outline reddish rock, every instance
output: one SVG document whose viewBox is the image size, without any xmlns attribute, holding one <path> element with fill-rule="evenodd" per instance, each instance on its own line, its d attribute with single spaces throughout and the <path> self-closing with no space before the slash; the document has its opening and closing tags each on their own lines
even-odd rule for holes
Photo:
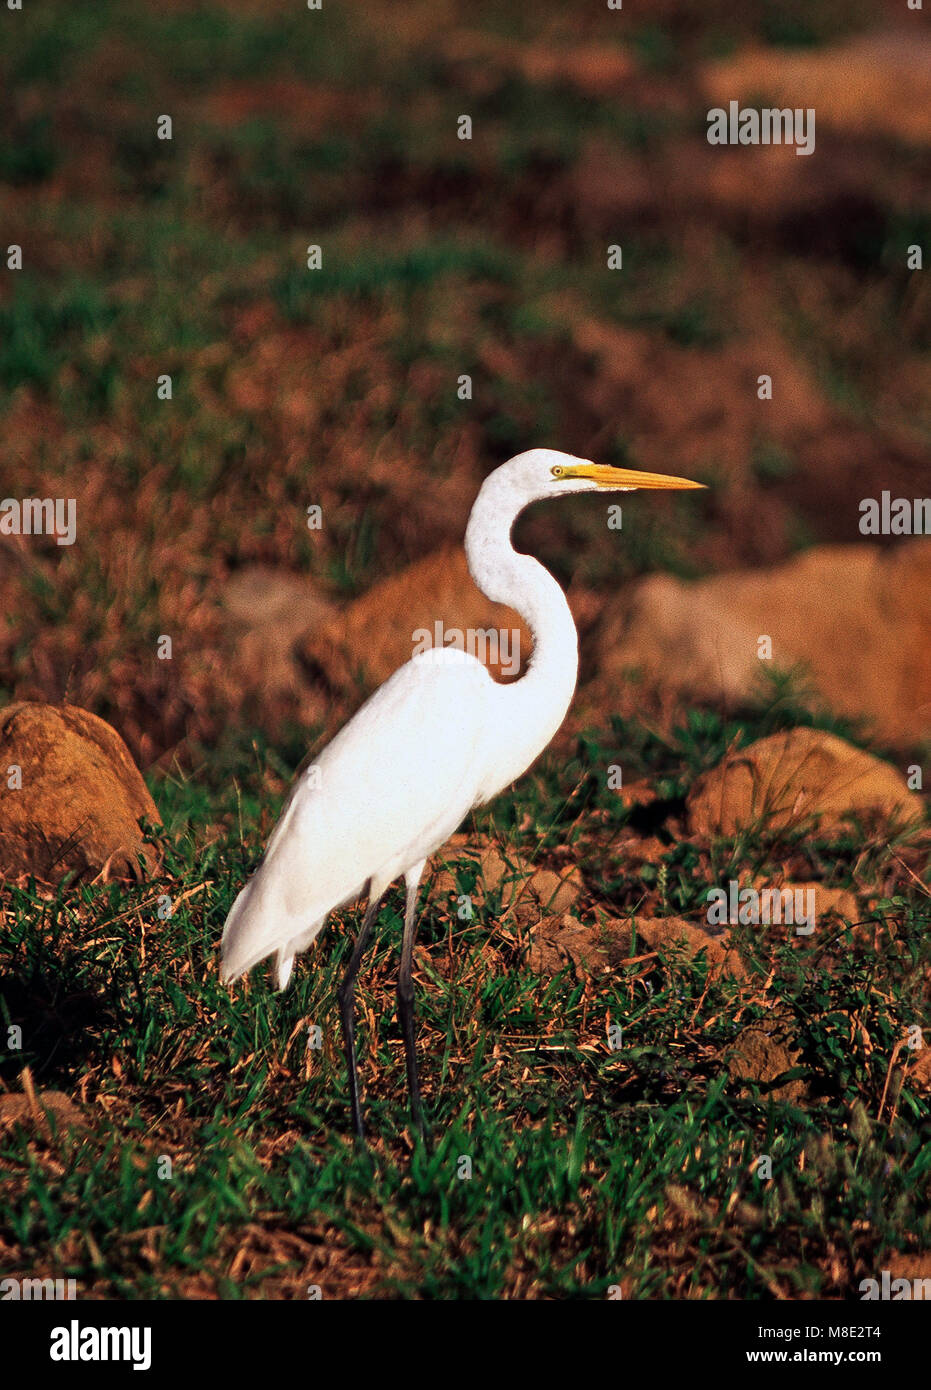
<svg viewBox="0 0 931 1390">
<path fill-rule="evenodd" d="M 528 962 L 531 968 L 542 974 L 554 974 L 568 964 L 574 965 L 578 975 L 612 967 L 631 956 L 633 929 L 630 919 L 615 919 L 586 925 L 570 913 L 544 918 L 533 927 Z M 638 916 L 635 920 L 637 956 L 653 952 L 672 954 L 682 949 L 691 960 L 703 952 L 713 975 L 723 974 L 742 981 L 747 974 L 736 950 L 730 943 L 727 934 L 715 937 L 697 925 L 678 917 L 652 918 Z"/>
<path fill-rule="evenodd" d="M 874 545 L 816 547 L 775 568 L 723 574 L 689 584 L 662 573 L 649 576 L 605 607 L 596 657 L 599 677 L 608 686 L 627 681 L 630 669 L 640 670 L 646 679 L 695 699 L 741 701 L 759 692 L 764 670 L 802 668 L 809 674 L 817 699 L 843 715 L 866 718 L 878 736 L 892 742 L 918 741 L 931 733 L 931 542 L 921 538 L 885 551 Z M 772 639 L 772 660 L 760 660 L 759 640 L 763 635 Z"/>
<path fill-rule="evenodd" d="M 532 648 L 530 634 L 515 612 L 484 597 L 471 578 L 463 550 L 457 546 L 430 554 L 398 574 L 376 583 L 369 591 L 306 637 L 300 645 L 301 658 L 310 670 L 319 672 L 334 691 L 349 691 L 361 684 L 366 690 L 378 686 L 416 653 L 415 633 L 427 631 L 432 639 L 438 622 L 447 638 L 455 631 L 463 634 L 462 642 L 480 658 L 495 656 L 495 645 L 483 638 L 469 647 L 467 635 L 506 631 L 510 643 L 512 631 L 517 631 L 516 652 L 505 651 L 500 637 L 496 638 L 498 658 L 484 661 L 496 679 L 514 679 L 517 673 L 507 670 L 512 654 L 525 663 Z"/>
<path fill-rule="evenodd" d="M 542 914 L 563 914 L 573 907 L 583 888 L 582 876 L 575 865 L 560 873 L 546 868 L 535 867 L 516 854 L 506 856 L 492 843 L 479 848 L 477 859 L 478 871 L 475 887 L 479 902 L 492 893 L 500 894 L 501 912 L 524 908 L 536 919 Z M 436 875 L 433 884 L 433 895 L 441 896 L 459 892 L 454 869 L 443 867 Z M 466 850 L 473 847 L 466 836 L 456 836 L 446 849 L 445 858 L 454 862 L 456 849 Z"/>
<path fill-rule="evenodd" d="M 931 41 L 910 28 L 909 33 L 869 34 L 843 44 L 809 51 L 778 49 L 748 48 L 734 56 L 706 66 L 699 78 L 709 103 L 726 108 L 732 98 L 746 105 L 816 109 L 818 128 L 823 125 L 854 134 L 890 136 L 921 145 L 931 144 Z"/>
<path fill-rule="evenodd" d="M 746 972 L 736 948 L 731 945 L 728 934 L 713 936 L 701 926 L 679 917 L 651 918 L 637 916 L 635 920 L 639 954 L 643 953 L 642 941 L 649 950 L 666 954 L 681 949 L 692 960 L 703 952 L 713 975 L 723 974 L 738 980 L 746 979 Z"/>
<path fill-rule="evenodd" d="M 140 817 L 157 824 L 161 818 L 123 740 L 107 723 L 80 707 L 21 703 L 0 710 L 0 877 L 9 878 L 31 875 L 44 882 L 57 883 L 70 874 L 82 879 L 93 878 L 105 868 L 109 877 L 141 877 L 140 854 L 151 869 L 158 859 L 151 846 L 144 846 Z M 12 768 L 21 768 L 21 787 L 9 785 L 19 780 Z"/>
<path fill-rule="evenodd" d="M 0 1126 L 11 1127 L 20 1125 L 30 1128 L 45 1129 L 51 1122 L 58 1132 L 69 1128 L 86 1128 L 87 1121 L 81 1109 L 65 1094 L 59 1091 L 51 1090 L 25 1094 L 13 1093 L 0 1096 Z"/>
<path fill-rule="evenodd" d="M 805 1095 L 805 1082 L 797 1078 L 769 1090 L 771 1083 L 792 1070 L 799 1062 L 801 1054 L 791 1049 L 778 1030 L 755 1024 L 742 1030 L 725 1054 L 725 1059 L 731 1079 L 752 1081 L 759 1087 L 766 1098 L 778 1101 L 800 1101 Z M 740 1094 L 749 1098 L 753 1093 L 750 1088 L 742 1088 Z"/>
<path fill-rule="evenodd" d="M 705 837 L 716 835 L 734 836 L 743 830 L 779 831 L 818 828 L 823 831 L 837 829 L 854 818 L 877 817 L 907 823 L 922 815 L 922 800 L 907 789 L 903 776 L 891 765 L 821 730 L 797 728 L 770 736 L 726 756 L 722 762 L 699 778 L 686 799 L 691 833 Z"/>
</svg>

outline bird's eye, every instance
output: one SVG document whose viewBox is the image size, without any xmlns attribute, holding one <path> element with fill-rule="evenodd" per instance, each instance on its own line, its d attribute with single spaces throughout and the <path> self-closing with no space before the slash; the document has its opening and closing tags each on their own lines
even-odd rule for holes
<svg viewBox="0 0 931 1390">
<path fill-rule="evenodd" d="M 557 465 L 552 467 L 551 472 L 553 477 L 556 478 L 561 477 L 564 471 L 562 466 Z"/>
</svg>

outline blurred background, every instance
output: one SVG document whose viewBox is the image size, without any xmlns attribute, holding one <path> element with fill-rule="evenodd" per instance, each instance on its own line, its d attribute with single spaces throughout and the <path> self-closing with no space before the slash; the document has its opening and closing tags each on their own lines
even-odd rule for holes
<svg viewBox="0 0 931 1390">
<path fill-rule="evenodd" d="M 566 585 L 582 633 L 584 686 L 574 725 L 631 705 L 661 713 L 678 699 L 740 702 L 753 694 L 759 633 L 774 635 L 776 668 L 890 745 L 922 746 L 931 730 L 931 572 L 925 540 L 860 535 L 860 500 L 929 492 L 928 272 L 908 269 L 909 246 L 931 250 L 927 178 L 931 112 L 927 15 L 896 3 L 651 0 L 651 5 L 380 3 L 308 10 L 295 3 L 46 3 L 4 13 L 0 63 L 0 218 L 3 246 L 23 246 L 23 269 L 0 274 L 0 496 L 76 498 L 77 544 L 60 547 L 52 537 L 0 537 L 0 699 L 70 700 L 112 721 L 144 768 L 236 741 L 239 727 L 260 731 L 290 761 L 406 656 L 420 616 L 482 615 L 453 556 L 483 476 L 510 455 L 541 443 L 609 463 L 687 474 L 710 484 L 706 494 L 631 499 L 619 533 L 586 497 L 530 512 L 516 534 Z M 816 152 L 707 144 L 707 110 L 730 101 L 817 109 Z M 773 400 L 758 399 L 759 375 L 772 376 Z M 155 137 L 159 116 L 172 117 L 172 140 Z M 322 269 L 307 269 L 307 246 L 321 246 Z M 472 140 L 456 137 L 460 115 L 472 118 Z M 160 375 L 171 375 L 172 400 L 157 397 Z M 608 269 L 609 246 L 622 247 L 622 269 Z"/>
</svg>

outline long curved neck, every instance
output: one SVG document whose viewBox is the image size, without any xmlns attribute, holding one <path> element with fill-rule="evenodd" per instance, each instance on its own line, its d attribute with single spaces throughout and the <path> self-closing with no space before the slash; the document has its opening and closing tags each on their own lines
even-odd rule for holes
<svg viewBox="0 0 931 1390">
<path fill-rule="evenodd" d="M 545 567 L 532 557 L 515 551 L 510 540 L 511 529 L 523 505 L 497 486 L 494 473 L 483 485 L 470 516 L 464 544 L 470 572 L 482 592 L 490 599 L 516 609 L 532 632 L 534 647 L 527 672 L 517 683 L 501 688 L 507 692 L 508 705 L 522 734 L 513 750 L 513 762 L 525 759 L 507 780 L 519 775 L 553 736 L 563 720 L 574 693 L 578 670 L 578 639 L 575 624 L 561 587 Z"/>
</svg>

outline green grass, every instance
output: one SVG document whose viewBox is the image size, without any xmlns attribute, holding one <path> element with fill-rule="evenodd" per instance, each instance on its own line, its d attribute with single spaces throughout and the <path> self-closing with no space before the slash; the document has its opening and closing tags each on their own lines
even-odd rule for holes
<svg viewBox="0 0 931 1390">
<path fill-rule="evenodd" d="M 111 1297 L 156 1297 L 212 1291 L 229 1298 L 302 1293 L 303 1284 L 320 1283 L 325 1298 L 358 1286 L 365 1296 L 601 1298 L 619 1282 L 629 1297 L 843 1296 L 891 1250 L 928 1249 L 929 1110 L 927 1093 L 900 1084 L 894 1120 L 886 1092 L 892 1049 L 912 1022 L 926 1022 L 926 978 L 931 959 L 927 889 L 904 877 L 871 917 L 887 948 L 865 951 L 853 927 L 841 924 L 804 950 L 790 937 L 740 928 L 750 982 L 738 1014 L 737 985 L 673 950 L 647 975 L 635 960 L 581 981 L 570 968 L 551 978 L 529 969 L 518 927 L 492 892 L 464 922 L 437 900 L 424 902 L 417 997 L 419 1053 L 433 1144 L 411 1137 L 393 987 L 401 925 L 401 892 L 388 895 L 358 991 L 360 1060 L 371 1149 L 353 1147 L 335 1000 L 357 916 L 340 912 L 298 968 L 288 993 L 274 994 L 261 971 L 230 993 L 217 982 L 216 947 L 229 904 L 260 853 L 299 749 L 296 737 L 285 757 L 261 740 L 220 749 L 203 779 L 175 775 L 154 785 L 165 819 L 163 876 L 140 888 L 84 887 L 50 901 L 29 889 L 6 889 L 7 924 L 0 952 L 0 1019 L 24 1027 L 23 1050 L 0 1053 L 0 1076 L 12 1087 L 27 1064 L 38 1086 L 88 1092 L 90 1129 L 72 1140 L 8 1129 L 0 1140 L 0 1232 L 18 1266 L 68 1276 Z M 585 921 L 665 911 L 697 915 L 710 882 L 788 853 L 811 855 L 813 873 L 863 875 L 864 854 L 856 839 L 707 846 L 673 833 L 651 878 L 613 883 L 607 869 L 614 832 L 637 821 L 594 771 L 618 758 L 645 773 L 669 808 L 734 738 L 747 740 L 787 721 L 778 707 L 740 724 L 696 711 L 670 740 L 634 722 L 585 736 L 576 761 L 550 758 L 477 821 L 472 834 L 543 864 L 564 844 L 586 872 Z M 800 1060 L 780 1081 L 804 1080 L 806 1099 L 789 1103 L 728 1074 L 727 1050 L 747 1024 L 777 1020 Z M 457 858 L 460 891 L 472 891 L 476 864 L 467 852 Z M 895 872 L 891 849 L 877 844 L 867 872 Z M 754 1176 L 760 1154 L 773 1158 L 772 1181 Z M 308 1025 L 321 1026 L 323 1048 L 307 1053 Z M 608 1024 L 623 1028 L 621 1049 L 608 1048 Z M 177 906 L 167 921 L 157 915 L 162 892 Z M 314 1262 L 322 1240 L 334 1256 L 325 1270 Z M 251 1253 L 231 1277 L 232 1257 L 243 1247 Z M 173 1176 L 158 1176 L 167 1154 Z"/>
</svg>

